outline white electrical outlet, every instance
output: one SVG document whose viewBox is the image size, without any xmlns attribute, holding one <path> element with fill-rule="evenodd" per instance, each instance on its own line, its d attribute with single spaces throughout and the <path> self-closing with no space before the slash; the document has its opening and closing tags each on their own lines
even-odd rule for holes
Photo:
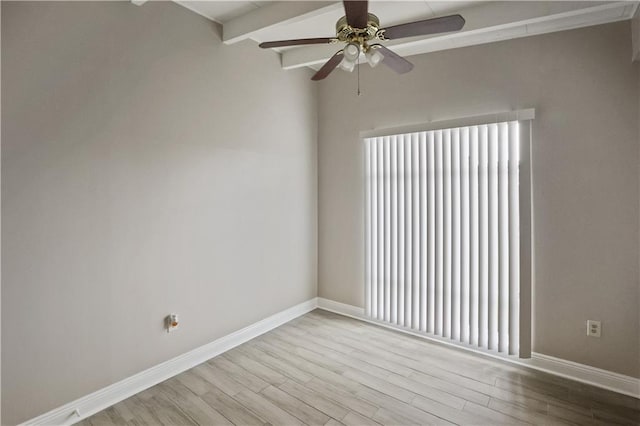
<svg viewBox="0 0 640 426">
<path fill-rule="evenodd" d="M 601 337 L 601 322 L 599 321 L 591 320 L 587 320 L 587 336 L 596 337 Z"/>
</svg>

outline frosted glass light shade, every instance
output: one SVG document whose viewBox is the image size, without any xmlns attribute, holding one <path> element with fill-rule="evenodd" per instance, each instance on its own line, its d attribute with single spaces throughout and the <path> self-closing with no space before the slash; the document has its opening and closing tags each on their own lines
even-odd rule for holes
<svg viewBox="0 0 640 426">
<path fill-rule="evenodd" d="M 360 47 L 358 44 L 354 43 L 348 43 L 343 50 L 343 54 L 344 58 L 351 62 L 356 62 L 360 54 Z"/>
<path fill-rule="evenodd" d="M 350 60 L 345 56 L 341 62 L 339 66 L 340 66 L 340 68 L 348 72 L 353 72 L 354 68 L 355 68 L 356 62 Z"/>
<path fill-rule="evenodd" d="M 366 59 L 369 64 L 372 68 L 375 68 L 384 58 L 384 56 L 376 49 L 370 48 L 365 54 Z"/>
</svg>

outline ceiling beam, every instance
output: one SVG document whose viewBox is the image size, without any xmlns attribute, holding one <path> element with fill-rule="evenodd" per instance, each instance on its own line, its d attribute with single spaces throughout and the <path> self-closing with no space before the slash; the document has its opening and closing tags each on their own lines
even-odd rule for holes
<svg viewBox="0 0 640 426">
<path fill-rule="evenodd" d="M 255 33 L 278 25 L 289 24 L 312 18 L 319 15 L 342 7 L 341 2 L 329 1 L 305 1 L 299 2 L 285 1 L 281 1 L 261 7 L 228 22 L 223 24 L 223 42 L 226 44 L 232 44 L 252 37 Z M 333 30 L 329 28 L 329 36 L 333 35 Z"/>
<path fill-rule="evenodd" d="M 408 56 L 436 51 L 552 32 L 622 20 L 630 19 L 635 11 L 636 2 L 512 2 L 486 3 L 468 8 L 458 12 L 466 19 L 466 24 L 462 31 L 415 40 L 413 39 L 390 41 L 384 44 L 401 55 Z M 338 47 L 333 45 L 330 46 L 311 46 L 288 50 L 282 53 L 282 68 L 289 69 L 304 67 L 317 67 L 334 54 Z"/>
</svg>

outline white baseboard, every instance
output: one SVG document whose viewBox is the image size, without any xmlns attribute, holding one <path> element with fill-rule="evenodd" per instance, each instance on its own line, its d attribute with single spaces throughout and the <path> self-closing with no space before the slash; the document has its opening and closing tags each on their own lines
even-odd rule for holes
<svg viewBox="0 0 640 426">
<path fill-rule="evenodd" d="M 530 360 L 524 360 L 526 366 L 555 375 L 567 378 L 585 383 L 637 398 L 640 398 L 640 379 L 598 368 L 534 352 Z"/>
<path fill-rule="evenodd" d="M 336 313 L 358 319 L 366 319 L 365 314 L 364 308 L 359 307 L 334 301 L 326 298 L 318 297 L 317 300 L 317 307 L 324 310 Z"/>
<path fill-rule="evenodd" d="M 121 401 L 248 341 L 312 310 L 318 308 L 354 318 L 441 343 L 476 352 L 556 375 L 635 397 L 640 399 L 640 379 L 561 359 L 542 354 L 533 353 L 531 359 L 521 359 L 500 356 L 449 342 L 444 339 L 436 338 L 376 321 L 366 317 L 363 308 L 317 297 L 273 315 L 233 333 L 127 378 L 27 421 L 22 425 L 70 425 L 88 417 Z"/>
<path fill-rule="evenodd" d="M 493 353 L 443 339 L 416 332 L 366 317 L 362 308 L 319 297 L 317 298 L 318 308 L 364 321 L 447 345 L 503 360 L 558 376 L 595 386 L 640 399 L 640 379 L 582 364 L 534 352 L 530 359 L 523 359 L 498 355 Z"/>
<path fill-rule="evenodd" d="M 90 416 L 146 389 L 189 369 L 277 327 L 316 308 L 318 298 L 314 298 L 280 312 L 226 336 L 136 374 L 88 395 L 27 421 L 22 425 L 70 425 Z"/>
</svg>

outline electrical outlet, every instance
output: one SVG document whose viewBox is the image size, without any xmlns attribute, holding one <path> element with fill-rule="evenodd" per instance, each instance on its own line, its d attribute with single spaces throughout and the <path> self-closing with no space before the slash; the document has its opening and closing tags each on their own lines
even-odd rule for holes
<svg viewBox="0 0 640 426">
<path fill-rule="evenodd" d="M 169 314 L 165 319 L 165 326 L 168 333 L 177 329 L 179 325 L 178 315 L 176 314 Z"/>
<path fill-rule="evenodd" d="M 598 338 L 601 337 L 601 322 L 599 321 L 591 320 L 587 320 L 587 336 L 596 337 Z"/>
</svg>

